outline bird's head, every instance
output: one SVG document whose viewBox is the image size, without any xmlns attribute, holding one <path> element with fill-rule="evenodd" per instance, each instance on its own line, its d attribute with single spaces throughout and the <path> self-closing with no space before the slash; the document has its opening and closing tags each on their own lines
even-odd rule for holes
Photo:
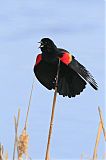
<svg viewBox="0 0 106 160">
<path fill-rule="evenodd" d="M 52 40 L 48 38 L 43 38 L 43 40 L 42 38 L 40 42 L 37 43 L 40 43 L 39 49 L 40 48 L 42 52 L 47 52 L 45 53 L 53 51 L 56 47 L 56 46 Z"/>
</svg>

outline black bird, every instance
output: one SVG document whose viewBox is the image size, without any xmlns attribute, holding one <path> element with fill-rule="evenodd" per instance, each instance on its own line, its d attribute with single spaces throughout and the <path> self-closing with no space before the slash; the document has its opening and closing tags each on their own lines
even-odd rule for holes
<svg viewBox="0 0 106 160">
<path fill-rule="evenodd" d="M 60 95 L 63 95 L 63 97 L 67 96 L 70 98 L 80 94 L 86 86 L 87 82 L 96 90 L 98 89 L 98 86 L 96 82 L 90 72 L 81 64 L 76 60 L 74 56 L 70 54 L 67 50 L 59 48 L 57 48 L 57 47 L 51 39 L 47 38 L 43 38 L 39 43 L 40 43 L 40 48 L 42 53 L 37 55 L 36 62 L 34 66 L 34 71 L 35 75 L 41 84 L 50 90 L 55 88 L 55 83 L 57 71 L 57 68 L 59 60 L 60 58 L 60 67 L 58 83 L 58 90 L 57 90 Z"/>
</svg>

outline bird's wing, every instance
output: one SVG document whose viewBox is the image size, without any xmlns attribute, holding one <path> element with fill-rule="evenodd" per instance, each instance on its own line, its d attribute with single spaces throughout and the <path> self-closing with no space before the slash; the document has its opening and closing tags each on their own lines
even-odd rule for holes
<svg viewBox="0 0 106 160">
<path fill-rule="evenodd" d="M 74 57 L 72 61 L 68 66 L 74 70 L 76 72 L 85 80 L 96 90 L 98 89 L 98 86 L 95 80 L 94 79 L 94 78 L 90 72 L 81 64 L 80 64 Z"/>
<path fill-rule="evenodd" d="M 65 64 L 69 66 L 69 68 L 73 69 L 73 70 L 79 74 L 79 76 L 80 76 L 86 81 L 96 90 L 98 89 L 98 86 L 95 80 L 94 79 L 94 78 L 90 72 L 81 64 L 75 59 L 75 57 L 70 54 L 65 50 L 61 49 L 62 52 L 64 52 L 63 57 L 60 58 L 61 61 Z"/>
<path fill-rule="evenodd" d="M 54 88 L 55 79 L 56 75 L 56 71 L 57 69 L 56 67 L 58 66 L 54 67 L 55 66 L 42 60 L 42 56 L 43 55 L 39 54 L 36 59 L 36 62 L 34 67 L 34 71 L 35 75 L 41 84 L 47 88 L 47 89 L 52 90 L 50 89 Z"/>
<path fill-rule="evenodd" d="M 64 49 L 58 48 L 62 56 L 60 58 L 61 62 L 62 62 L 67 65 L 72 61 L 73 57 L 68 51 Z"/>
</svg>

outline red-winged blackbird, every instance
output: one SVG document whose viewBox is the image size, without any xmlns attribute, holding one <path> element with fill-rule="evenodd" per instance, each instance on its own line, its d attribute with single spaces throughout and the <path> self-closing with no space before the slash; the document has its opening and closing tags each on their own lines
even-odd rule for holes
<svg viewBox="0 0 106 160">
<path fill-rule="evenodd" d="M 47 38 L 43 38 L 39 43 L 40 43 L 40 47 L 39 48 L 41 49 L 42 53 L 38 55 L 36 59 L 36 63 L 34 67 L 34 71 L 35 75 L 41 84 L 50 90 L 55 88 L 55 83 L 57 71 L 57 68 L 59 60 L 60 58 L 60 68 L 58 82 L 58 88 L 57 90 L 60 95 L 67 96 L 70 98 L 80 94 L 80 92 L 82 92 L 88 82 L 96 91 L 98 88 L 97 84 L 90 72 L 86 70 L 86 68 L 76 60 L 74 56 L 70 54 L 67 50 L 59 48 L 57 48 L 57 47 L 51 39 Z"/>
</svg>

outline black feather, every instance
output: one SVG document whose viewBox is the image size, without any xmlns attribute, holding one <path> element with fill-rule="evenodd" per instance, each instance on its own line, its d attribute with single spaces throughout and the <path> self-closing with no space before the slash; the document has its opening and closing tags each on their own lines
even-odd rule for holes
<svg viewBox="0 0 106 160">
<path fill-rule="evenodd" d="M 59 94 L 64 96 L 68 96 L 69 98 L 74 97 L 77 95 L 78 95 L 82 92 L 86 85 L 86 83 L 75 71 L 71 69 L 67 66 L 61 62 L 60 71 L 58 85 L 58 92 Z"/>
<path fill-rule="evenodd" d="M 70 64 L 69 63 L 69 67 L 79 74 L 79 76 L 80 76 L 84 79 L 96 90 L 98 89 L 98 86 L 95 80 L 94 79 L 94 78 L 88 70 L 74 58 Z"/>
</svg>

